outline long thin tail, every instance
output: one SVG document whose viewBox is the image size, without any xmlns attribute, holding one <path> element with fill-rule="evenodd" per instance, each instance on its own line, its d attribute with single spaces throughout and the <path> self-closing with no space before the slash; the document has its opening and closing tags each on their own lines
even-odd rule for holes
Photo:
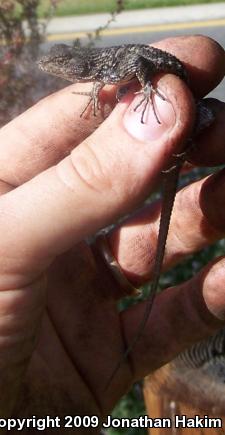
<svg viewBox="0 0 225 435">
<path fill-rule="evenodd" d="M 153 278 L 148 299 L 147 299 L 145 311 L 142 319 L 138 327 L 137 331 L 128 347 L 116 365 L 106 385 L 105 390 L 107 390 L 110 384 L 123 363 L 124 363 L 143 333 L 145 327 L 149 318 L 155 297 L 157 290 L 162 267 L 170 221 L 174 202 L 178 183 L 179 174 L 183 161 L 180 159 L 170 170 L 164 172 L 163 187 L 163 191 L 162 195 L 163 199 L 162 206 L 159 229 L 155 261 L 153 273 Z"/>
<path fill-rule="evenodd" d="M 153 273 L 153 279 L 144 314 L 137 331 L 128 347 L 118 362 L 109 379 L 105 388 L 105 390 L 108 388 L 112 380 L 133 349 L 143 332 L 149 318 L 157 290 L 162 267 L 170 221 L 174 202 L 178 183 L 180 169 L 186 157 L 186 152 L 193 147 L 193 141 L 187 141 L 185 151 L 177 157 L 177 162 L 172 168 L 164 172 L 163 187 L 163 198 L 158 237 L 156 255 Z M 211 107 L 207 100 L 201 100 L 197 102 L 196 111 L 196 118 L 193 135 L 194 137 L 207 127 L 211 125 L 215 119 L 215 116 Z"/>
</svg>

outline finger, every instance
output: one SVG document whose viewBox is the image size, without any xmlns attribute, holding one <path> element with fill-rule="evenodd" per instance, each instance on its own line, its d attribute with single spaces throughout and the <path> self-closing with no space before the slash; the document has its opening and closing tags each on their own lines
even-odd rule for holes
<svg viewBox="0 0 225 435">
<path fill-rule="evenodd" d="M 225 170 L 221 170 L 216 174 L 204 179 L 191 184 L 178 192 L 176 196 L 168 235 L 165 255 L 164 259 L 163 268 L 165 270 L 180 262 L 183 258 L 224 237 L 225 229 L 225 211 L 223 206 L 225 198 Z M 155 259 L 160 215 L 161 210 L 159 202 L 148 205 L 135 215 L 113 230 L 108 237 L 108 241 L 112 252 L 129 281 L 135 286 L 139 286 L 151 278 Z"/>
<path fill-rule="evenodd" d="M 160 42 L 153 45 L 170 52 L 178 57 L 183 62 L 187 69 L 189 74 L 191 88 L 194 94 L 198 99 L 203 97 L 217 86 L 224 77 L 225 69 L 225 58 L 224 49 L 213 39 L 200 35 L 194 35 L 190 36 L 183 36 L 175 38 L 174 37 L 168 38 L 162 41 L 162 47 Z M 217 74 L 211 74 L 215 66 L 216 61 L 217 69 Z"/>
<path fill-rule="evenodd" d="M 146 124 L 140 123 L 140 113 L 134 111 L 132 104 L 137 104 L 131 95 L 126 96 L 125 100 L 117 105 L 115 110 L 99 128 L 99 129 L 56 166 L 47 170 L 11 192 L 1 197 L 0 206 L 0 226 L 2 234 L 0 251 L 2 258 L 20 258 L 21 270 L 24 266 L 31 273 L 39 273 L 54 256 L 68 249 L 86 236 L 111 223 L 120 216 L 128 212 L 138 204 L 152 189 L 159 176 L 161 170 L 167 163 L 172 153 L 181 147 L 192 129 L 193 122 L 192 115 L 195 107 L 192 97 L 184 83 L 174 76 L 170 75 L 160 78 L 160 85 L 170 101 L 162 101 L 159 97 L 157 102 L 163 122 L 159 125 L 155 119 L 153 110 L 149 110 Z M 133 128 L 137 124 L 138 139 Z M 180 97 L 178 102 L 176 96 L 178 92 Z"/>
<path fill-rule="evenodd" d="M 225 258 L 220 258 L 206 267 L 196 276 L 189 281 L 179 286 L 165 290 L 163 293 L 157 296 L 147 325 L 140 339 L 137 343 L 131 355 L 131 362 L 135 379 L 139 379 L 145 376 L 150 372 L 172 359 L 189 346 L 211 335 L 224 325 L 225 313 L 225 299 L 224 295 L 225 281 Z M 124 334 L 126 345 L 129 345 L 137 329 L 139 323 L 143 316 L 146 302 L 143 302 L 121 313 L 121 318 L 124 328 Z"/>
<path fill-rule="evenodd" d="M 3 128 L 0 133 L 0 169 L 1 179 L 7 183 L 16 186 L 31 178 L 38 173 L 55 164 L 66 155 L 77 145 L 93 132 L 102 120 L 101 114 L 94 118 L 91 114 L 85 119 L 79 117 L 86 103 L 86 97 L 79 95 L 74 95 L 72 91 L 89 91 L 92 84 L 76 84 L 46 98 Z M 161 49 L 167 50 L 181 58 L 191 73 L 191 80 L 194 89 L 198 90 L 199 94 L 203 95 L 219 82 L 224 73 L 224 51 L 219 45 L 209 38 L 201 36 L 178 38 L 170 38 L 158 44 Z M 101 96 L 102 102 L 112 107 L 116 101 L 115 96 L 116 88 L 102 89 Z"/>
</svg>

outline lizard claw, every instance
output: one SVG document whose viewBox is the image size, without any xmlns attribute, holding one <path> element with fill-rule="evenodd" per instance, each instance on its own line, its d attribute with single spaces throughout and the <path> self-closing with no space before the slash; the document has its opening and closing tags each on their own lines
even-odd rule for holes
<svg viewBox="0 0 225 435">
<path fill-rule="evenodd" d="M 134 110 L 135 112 L 144 102 L 144 107 L 142 111 L 141 118 L 141 124 L 145 123 L 144 121 L 144 117 L 147 107 L 149 103 L 152 105 L 154 115 L 158 124 L 162 124 L 156 112 L 153 96 L 153 94 L 155 94 L 159 96 L 163 101 L 166 101 L 166 98 L 159 92 L 157 88 L 154 88 L 151 82 L 147 82 L 143 88 L 139 91 L 135 92 L 135 94 L 141 94 L 144 96 L 143 97 L 135 107 Z"/>
</svg>

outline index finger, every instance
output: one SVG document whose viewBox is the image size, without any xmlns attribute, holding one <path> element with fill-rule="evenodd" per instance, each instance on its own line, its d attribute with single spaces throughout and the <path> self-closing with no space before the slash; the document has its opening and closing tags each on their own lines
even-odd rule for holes
<svg viewBox="0 0 225 435">
<path fill-rule="evenodd" d="M 44 99 L 4 127 L 0 133 L 0 167 L 1 179 L 13 186 L 21 184 L 59 161 L 88 136 L 93 132 L 102 121 L 102 117 L 100 113 L 94 118 L 91 113 L 87 119 L 79 118 L 86 101 L 85 97 L 72 94 L 74 90 L 85 91 L 90 90 L 91 84 L 79 84 L 68 87 Z M 192 88 L 198 96 L 203 96 L 219 83 L 224 74 L 225 66 L 224 51 L 216 42 L 209 38 L 201 36 L 190 36 L 186 37 L 170 38 L 154 45 L 175 55 L 183 61 L 190 74 Z M 111 106 L 115 105 L 115 97 L 116 87 L 106 90 L 102 90 L 101 99 L 105 100 Z"/>
</svg>

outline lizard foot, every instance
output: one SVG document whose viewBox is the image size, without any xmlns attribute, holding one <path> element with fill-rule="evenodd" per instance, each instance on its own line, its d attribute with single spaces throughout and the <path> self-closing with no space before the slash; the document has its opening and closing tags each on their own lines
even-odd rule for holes
<svg viewBox="0 0 225 435">
<path fill-rule="evenodd" d="M 161 121 L 160 121 L 156 112 L 153 96 L 153 94 L 155 94 L 160 97 L 163 101 L 166 101 L 166 98 L 161 94 L 157 88 L 154 88 L 151 82 L 147 82 L 143 88 L 139 91 L 134 93 L 137 94 L 142 94 L 143 96 L 139 103 L 135 106 L 134 111 L 136 111 L 144 102 L 144 107 L 142 111 L 141 118 L 141 123 L 144 123 L 144 117 L 147 107 L 150 102 L 151 106 L 152 104 L 153 112 L 158 123 L 161 124 Z"/>
<path fill-rule="evenodd" d="M 74 91 L 73 94 L 88 96 L 89 98 L 88 102 L 81 113 L 80 116 L 81 117 L 84 115 L 90 105 L 93 104 L 93 115 L 96 116 L 97 116 L 97 111 L 100 110 L 99 95 L 100 90 L 101 90 L 104 85 L 104 84 L 96 82 L 97 83 L 94 83 L 92 90 L 89 92 L 78 92 Z"/>
<path fill-rule="evenodd" d="M 98 97 L 94 96 L 92 92 L 73 92 L 73 94 L 89 96 L 89 98 L 88 102 L 85 106 L 80 115 L 80 117 L 84 117 L 83 116 L 87 110 L 89 106 L 93 103 L 93 115 L 96 116 L 97 114 L 97 110 L 100 110 Z"/>
</svg>

